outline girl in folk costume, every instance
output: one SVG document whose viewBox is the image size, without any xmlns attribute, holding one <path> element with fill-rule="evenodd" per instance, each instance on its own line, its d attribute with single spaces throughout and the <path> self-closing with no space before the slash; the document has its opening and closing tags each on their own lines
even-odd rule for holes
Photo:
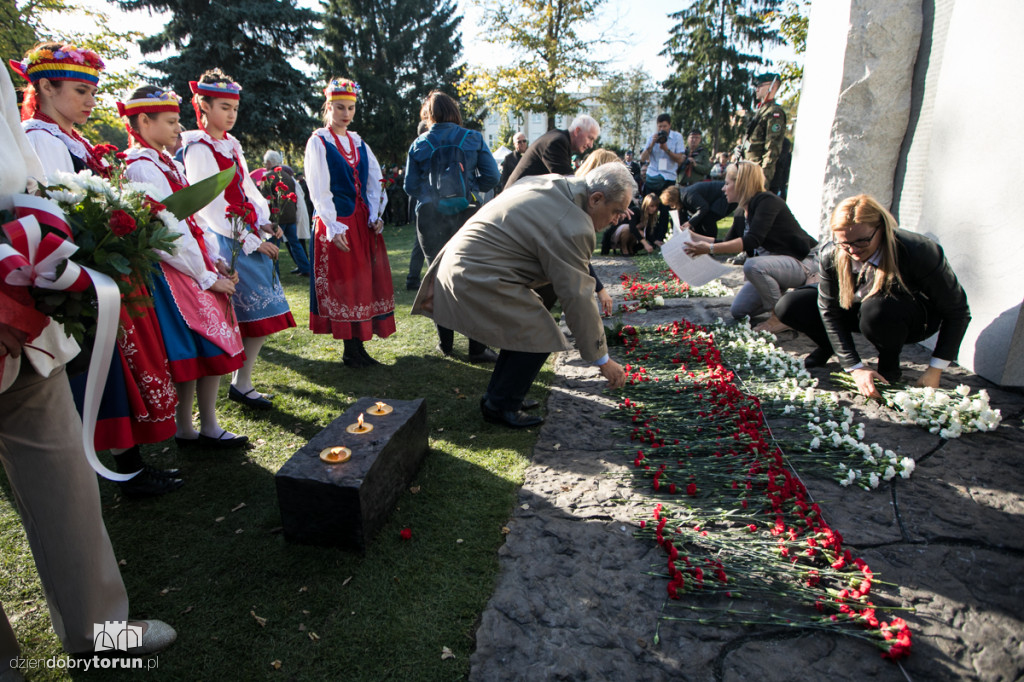
<svg viewBox="0 0 1024 682">
<path fill-rule="evenodd" d="M 219 426 L 215 406 L 221 375 L 240 369 L 245 360 L 240 332 L 231 310 L 230 296 L 235 290 L 235 282 L 227 276 L 227 265 L 221 261 L 216 266 L 209 256 L 204 234 L 193 217 L 178 223 L 179 236 L 174 254 L 161 253 L 161 271 L 153 275 L 151 290 L 178 398 L 176 443 L 181 447 L 201 446 L 223 448 L 244 446 L 248 439 L 229 432 Z M 174 147 L 180 134 L 180 98 L 174 93 L 151 86 L 145 86 L 136 90 L 126 103 L 118 102 L 118 112 L 128 119 L 127 128 L 132 144 L 125 152 L 128 179 L 136 182 L 147 183 L 155 189 L 153 199 L 158 201 L 188 185 L 183 168 L 165 152 Z M 197 393 L 201 428 L 197 434 L 192 422 L 193 399 Z"/>
<path fill-rule="evenodd" d="M 326 102 L 323 108 L 324 128 L 316 130 L 306 144 L 305 167 L 310 196 L 316 213 L 311 284 L 310 327 L 314 333 L 329 334 L 344 341 L 343 362 L 351 368 L 380 364 L 368 354 L 362 344 L 375 334 L 383 339 L 395 332 L 394 299 L 389 261 L 382 236 L 383 226 L 382 214 L 387 200 L 382 190 L 380 166 L 367 144 L 348 128 L 355 114 L 358 85 L 347 79 L 332 79 L 325 89 Z"/>
<path fill-rule="evenodd" d="M 220 249 L 214 258 L 232 262 L 240 277 L 232 298 L 240 328 L 246 357 L 244 365 L 235 372 L 229 391 L 230 399 L 252 408 L 267 409 L 272 407 L 269 397 L 257 391 L 252 384 L 252 368 L 268 335 L 296 325 L 274 268 L 279 248 L 262 238 L 273 234 L 268 204 L 251 179 L 239 141 L 229 134 L 236 120 L 241 88 L 217 68 L 203 74 L 199 81 L 190 83 L 193 94 L 193 105 L 200 130 L 183 133 L 185 171 L 189 181 L 194 183 L 235 165 L 235 176 L 224 192 L 196 214 L 199 223 Z M 229 219 L 230 214 L 246 217 L 244 225 L 241 218 Z"/>
<path fill-rule="evenodd" d="M 111 449 L 118 471 L 123 473 L 142 472 L 119 485 L 125 495 L 138 497 L 165 494 L 183 485 L 177 470 L 163 471 L 143 464 L 138 444 L 164 441 L 175 434 L 174 418 L 177 399 L 170 374 L 161 333 L 152 308 L 137 309 L 130 313 L 122 304 L 116 354 L 104 388 L 96 426 L 95 445 L 96 450 Z M 93 146 L 74 129 L 74 125 L 86 123 L 94 107 L 99 73 L 103 68 L 102 60 L 92 51 L 57 43 L 43 43 L 29 51 L 21 63 L 12 62 L 12 67 L 29 81 L 22 110 L 23 124 L 29 139 L 47 172 L 60 170 L 71 172 L 87 169 L 104 176 L 109 175 L 109 166 L 101 156 L 111 149 L 109 145 Z M 70 378 L 78 409 L 82 411 L 87 374 L 83 372 Z M 149 292 L 142 288 L 132 292 L 131 299 L 148 298 Z"/>
<path fill-rule="evenodd" d="M 111 149 L 108 145 L 94 146 L 75 129 L 75 125 L 82 125 L 87 121 L 95 104 L 99 73 L 106 67 L 99 56 L 91 50 L 56 42 L 43 42 L 28 51 L 21 62 L 10 60 L 11 67 L 30 83 L 24 90 L 22 109 L 23 127 L 47 174 L 58 171 L 75 172 L 86 169 L 107 178 L 110 168 L 103 155 Z"/>
</svg>

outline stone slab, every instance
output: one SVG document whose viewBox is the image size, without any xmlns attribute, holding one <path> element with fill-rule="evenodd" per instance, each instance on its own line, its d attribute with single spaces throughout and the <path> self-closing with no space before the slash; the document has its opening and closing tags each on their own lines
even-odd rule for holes
<svg viewBox="0 0 1024 682">
<path fill-rule="evenodd" d="M 362 550 L 384 523 L 402 491 L 414 477 L 428 449 L 428 439 L 425 402 L 421 399 L 409 401 L 387 400 L 395 411 L 383 417 L 364 416 L 365 420 L 374 425 L 374 430 L 366 434 L 349 434 L 345 428 L 355 422 L 360 413 L 366 413 L 379 399 L 364 396 L 295 453 L 276 474 L 275 478 L 285 540 L 297 543 Z M 318 459 L 321 449 L 341 445 L 352 449 L 352 458 L 346 463 L 328 464 Z"/>
</svg>

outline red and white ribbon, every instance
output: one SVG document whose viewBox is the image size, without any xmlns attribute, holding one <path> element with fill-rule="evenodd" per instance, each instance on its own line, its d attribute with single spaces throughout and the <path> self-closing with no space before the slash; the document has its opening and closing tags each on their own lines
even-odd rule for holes
<svg viewBox="0 0 1024 682">
<path fill-rule="evenodd" d="M 120 293 L 117 284 L 108 276 L 72 262 L 69 258 L 79 249 L 71 240 L 71 231 L 60 208 L 51 201 L 30 195 L 15 195 L 14 201 L 17 220 L 2 226 L 11 244 L 0 244 L 0 279 L 11 285 L 30 286 L 63 291 L 82 291 L 93 285 L 97 299 L 97 326 L 93 352 L 88 371 L 82 418 L 83 425 L 82 442 L 88 462 L 98 474 L 112 481 L 127 481 L 139 473 L 121 474 L 107 469 L 99 459 L 95 450 L 95 431 L 100 403 L 116 341 L 119 321 Z M 66 235 L 66 239 L 51 232 L 43 236 L 40 222 Z M 63 263 L 64 270 L 58 277 L 57 273 Z"/>
</svg>

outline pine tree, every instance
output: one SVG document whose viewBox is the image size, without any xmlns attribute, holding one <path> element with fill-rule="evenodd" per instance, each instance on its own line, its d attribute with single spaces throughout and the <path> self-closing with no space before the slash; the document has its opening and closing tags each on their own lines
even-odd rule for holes
<svg viewBox="0 0 1024 682">
<path fill-rule="evenodd" d="M 323 44 L 313 57 L 325 81 L 332 77 L 350 78 L 360 85 L 361 91 L 352 128 L 366 140 L 381 163 L 404 164 L 409 145 L 414 138 L 422 101 L 430 91 L 437 89 L 454 95 L 459 73 L 455 65 L 462 52 L 461 16 L 456 16 L 456 4 L 451 0 L 327 0 L 324 16 Z"/>
<path fill-rule="evenodd" d="M 170 12 L 173 16 L 160 33 L 139 42 L 143 54 L 157 53 L 166 48 L 177 50 L 176 55 L 145 64 L 165 74 L 156 84 L 171 87 L 183 98 L 182 116 L 185 123 L 193 119 L 191 107 L 185 103 L 191 95 L 188 84 L 208 69 L 219 67 L 243 87 L 238 119 L 232 133 L 255 153 L 269 146 L 304 143 L 316 123 L 312 115 L 317 99 L 312 79 L 289 63 L 317 34 L 314 24 L 318 17 L 314 11 L 297 8 L 294 0 L 248 0 L 244 2 L 213 2 L 209 0 L 114 0 L 124 9 Z"/>
<path fill-rule="evenodd" d="M 675 72 L 663 83 L 667 93 L 664 102 L 673 112 L 673 127 L 680 130 L 695 128 L 709 131 L 709 141 L 714 150 L 724 150 L 737 140 L 743 122 L 736 120 L 735 114 L 740 107 L 750 108 L 752 96 L 751 81 L 755 68 L 767 63 L 761 54 L 766 46 L 776 45 L 782 42 L 778 32 L 765 19 L 781 5 L 781 0 L 694 0 L 688 8 L 669 15 L 676 23 L 661 55 L 670 57 L 675 65 Z"/>
</svg>

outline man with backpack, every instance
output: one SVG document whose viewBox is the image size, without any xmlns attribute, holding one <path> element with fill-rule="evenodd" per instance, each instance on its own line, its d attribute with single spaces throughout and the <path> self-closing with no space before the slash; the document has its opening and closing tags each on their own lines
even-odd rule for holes
<svg viewBox="0 0 1024 682">
<path fill-rule="evenodd" d="M 418 202 L 416 213 L 417 237 L 425 256 L 432 262 L 442 248 L 479 207 L 479 195 L 497 185 L 500 176 L 497 165 L 481 134 L 463 127 L 458 104 L 451 97 L 440 91 L 433 91 L 426 98 L 421 109 L 421 118 L 430 124 L 429 130 L 414 141 L 410 148 L 406 168 L 404 187 L 407 194 Z M 469 361 L 474 362 L 494 362 L 498 355 L 483 344 L 469 339 Z M 453 354 L 454 331 L 438 326 L 438 351 L 445 357 Z"/>
</svg>

